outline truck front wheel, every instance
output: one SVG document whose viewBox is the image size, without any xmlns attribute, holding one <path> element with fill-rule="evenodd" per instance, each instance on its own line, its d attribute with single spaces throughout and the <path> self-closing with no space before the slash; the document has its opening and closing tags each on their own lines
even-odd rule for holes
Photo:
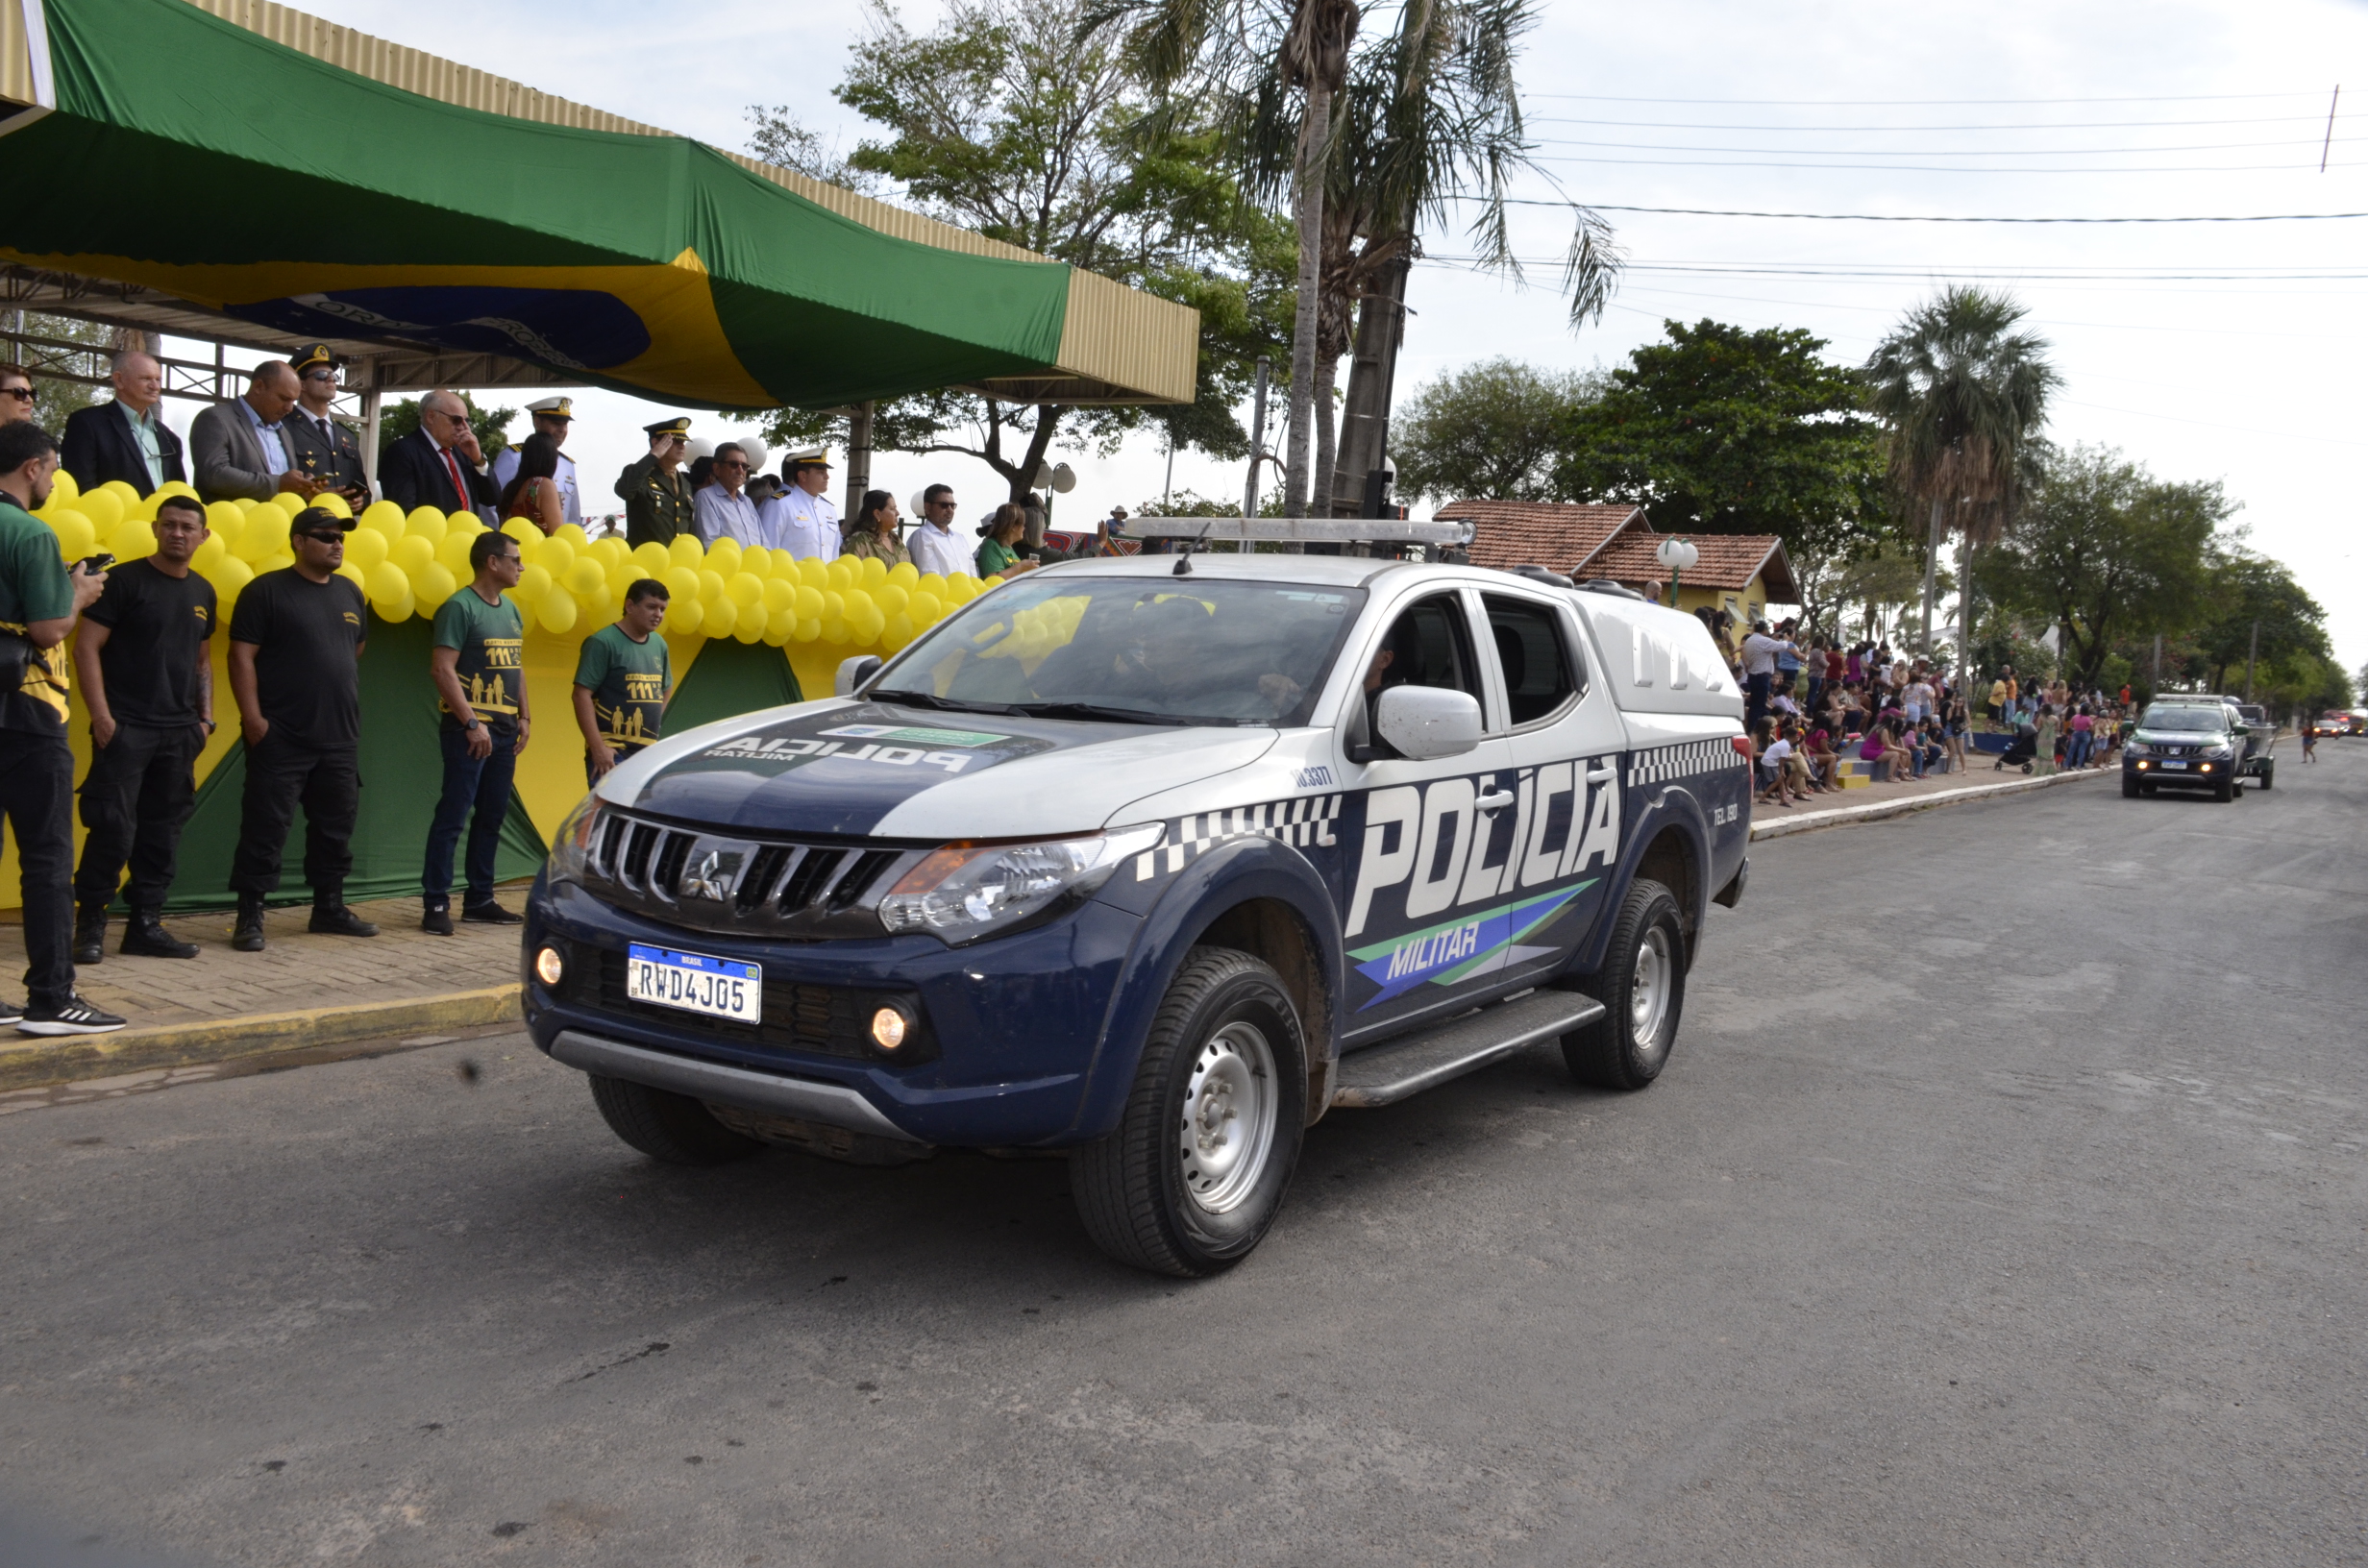
<svg viewBox="0 0 2368 1568">
<path fill-rule="evenodd" d="M 613 1132 L 629 1145 L 660 1163 L 693 1166 L 721 1164 L 751 1157 L 763 1149 L 764 1144 L 727 1128 L 697 1099 L 620 1079 L 592 1075 L 589 1080 L 596 1104 Z"/>
<path fill-rule="evenodd" d="M 1155 1272 L 1192 1278 L 1221 1272 L 1252 1251 L 1278 1212 L 1302 1142 L 1307 1074 L 1301 1023 L 1277 973 L 1261 961 L 1236 950 L 1202 946 L 1190 952 L 1154 1017 L 1121 1122 L 1113 1134 L 1071 1155 L 1073 1195 L 1084 1227 L 1098 1245 L 1115 1259 Z"/>
<path fill-rule="evenodd" d="M 1684 938 L 1678 904 L 1669 891 L 1658 881 L 1640 879 L 1632 885 L 1620 908 L 1601 969 L 1581 982 L 1579 988 L 1605 1005 L 1604 1017 L 1563 1037 L 1563 1049 L 1569 1071 L 1582 1085 L 1626 1091 L 1646 1088 L 1665 1067 L 1679 1026 L 1685 987 Z"/>
</svg>

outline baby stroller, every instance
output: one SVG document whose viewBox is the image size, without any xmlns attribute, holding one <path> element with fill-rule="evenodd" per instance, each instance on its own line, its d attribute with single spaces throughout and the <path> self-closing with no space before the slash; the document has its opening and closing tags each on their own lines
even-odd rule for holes
<svg viewBox="0 0 2368 1568">
<path fill-rule="evenodd" d="M 2017 729 L 2006 749 L 1999 756 L 1992 771 L 2002 771 L 2013 764 L 2019 764 L 2022 772 L 2033 773 L 2036 748 L 2036 734 L 2034 728 L 2026 726 Z"/>
</svg>

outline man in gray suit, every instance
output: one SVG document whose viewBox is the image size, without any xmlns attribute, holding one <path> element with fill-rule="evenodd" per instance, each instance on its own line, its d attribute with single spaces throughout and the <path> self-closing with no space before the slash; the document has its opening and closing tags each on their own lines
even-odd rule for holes
<svg viewBox="0 0 2368 1568">
<path fill-rule="evenodd" d="M 191 427 L 188 452 L 197 488 L 207 502 L 239 499 L 264 501 L 281 492 L 290 492 L 308 500 L 321 486 L 297 470 L 280 425 L 299 400 L 299 381 L 287 361 L 270 360 L 256 366 L 248 391 L 236 400 L 207 408 L 197 415 Z"/>
</svg>

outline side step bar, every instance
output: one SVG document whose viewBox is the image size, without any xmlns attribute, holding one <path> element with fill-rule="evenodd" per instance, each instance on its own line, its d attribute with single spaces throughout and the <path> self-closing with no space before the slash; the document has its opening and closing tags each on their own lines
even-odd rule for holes
<svg viewBox="0 0 2368 1568">
<path fill-rule="evenodd" d="M 1337 1065 L 1338 1082 L 1331 1104 L 1337 1108 L 1376 1108 L 1389 1105 L 1494 1063 L 1521 1049 L 1595 1021 L 1606 1013 L 1601 1002 L 1571 991 L 1541 991 L 1345 1057 Z"/>
</svg>

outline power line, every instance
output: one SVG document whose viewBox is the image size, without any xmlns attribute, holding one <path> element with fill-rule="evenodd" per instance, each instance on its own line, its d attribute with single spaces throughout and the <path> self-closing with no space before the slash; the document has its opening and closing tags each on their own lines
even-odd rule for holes
<svg viewBox="0 0 2368 1568">
<path fill-rule="evenodd" d="M 2315 102 L 2318 94 L 2314 90 L 2246 94 L 2098 96 L 2062 98 L 1916 99 L 1909 100 L 1788 100 L 1605 95 L 1582 93 L 1531 93 L 1531 97 L 1579 101 L 1711 106 L 1848 108 L 1895 107 L 2035 106 L 2124 103 L 2227 102 L 2306 99 Z"/>
<path fill-rule="evenodd" d="M 1543 199 L 1508 197 L 1505 204 L 1566 208 L 1581 204 L 1596 210 L 1665 215 L 1695 215 L 1771 219 L 1895 223 L 2119 225 L 2124 224 L 2229 224 L 2295 221 L 2326 221 L 2368 218 L 2368 211 L 2232 215 L 2130 216 L 1976 216 L 1905 214 L 1852 214 L 1726 209 L 1682 208 L 1598 203 L 1576 204 Z M 1481 201 L 1486 197 L 1457 196 L 1453 200 Z"/>
<path fill-rule="evenodd" d="M 1664 122 L 1553 115 L 1529 116 L 1524 123 L 1614 126 L 1648 129 L 1755 131 L 1783 133 L 1911 132 L 1994 132 L 2068 129 L 2165 128 L 2232 125 L 2295 124 L 2323 125 L 2326 117 L 2315 113 L 2305 115 L 2204 119 L 2059 122 L 2026 122 L 2005 124 L 1882 125 L 1766 125 L 1715 122 Z"/>
<path fill-rule="evenodd" d="M 2074 270 L 2056 264 L 2026 268 L 1988 266 L 1975 271 L 1949 265 L 1918 264 L 1867 266 L 1765 265 L 1746 263 L 1664 262 L 1630 260 L 1622 262 L 1622 272 L 1726 277 L 1789 277 L 1868 281 L 1912 281 L 1942 276 L 1970 281 L 2070 283 L 2226 282 L 2368 282 L 2368 271 L 2328 272 L 2252 271 L 2207 273 L 2150 271 Z M 1484 265 L 1482 257 L 1433 253 L 1422 259 L 1462 266 Z M 1565 257 L 1517 257 L 1522 266 L 1547 268 L 1561 265 Z"/>
<path fill-rule="evenodd" d="M 1770 154 L 1798 157 L 1885 157 L 1932 156 L 1956 157 L 2022 156 L 2129 156 L 2282 147 L 2308 146 L 2310 138 L 2290 138 L 2273 141 L 2150 146 L 2102 146 L 2066 148 L 1907 149 L 1889 150 L 1860 147 L 1830 149 L 1705 146 L 1690 144 L 1651 144 L 1563 137 L 1541 137 L 1536 145 L 1558 147 L 1592 147 L 1633 151 L 1670 151 L 1733 154 Z M 2323 147 L 2331 147 L 2331 137 L 2323 139 Z M 2347 144 L 2368 138 L 2346 137 Z"/>
<path fill-rule="evenodd" d="M 1800 169 L 1831 171 L 1926 172 L 1982 174 L 2084 174 L 2298 172 L 2308 165 L 2286 164 L 2172 166 L 2087 166 L 2068 168 L 1837 163 L 1807 163 L 1770 160 L 1617 159 L 1567 155 L 1539 159 L 1540 162 L 1601 165 Z M 2334 168 L 2361 166 L 2357 163 L 2347 163 Z"/>
</svg>

